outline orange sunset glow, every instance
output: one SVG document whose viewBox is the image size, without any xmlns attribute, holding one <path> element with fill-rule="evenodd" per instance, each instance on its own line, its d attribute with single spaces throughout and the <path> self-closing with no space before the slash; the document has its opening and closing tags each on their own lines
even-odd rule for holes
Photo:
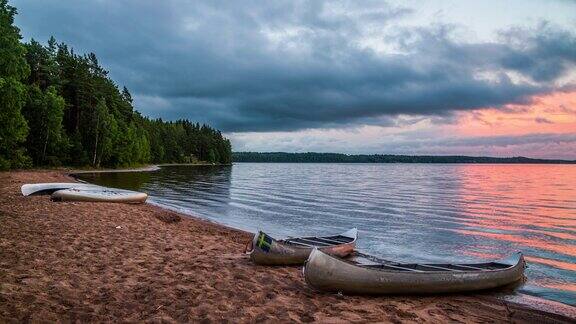
<svg viewBox="0 0 576 324">
<path fill-rule="evenodd" d="M 512 135 L 521 135 L 541 133 L 568 134 L 576 132 L 576 91 L 570 92 L 558 92 L 548 95 L 532 97 L 532 103 L 527 105 L 508 105 L 498 108 L 489 108 L 466 112 L 459 113 L 459 122 L 455 127 L 457 132 L 462 135 L 469 136 L 489 136 Z"/>
</svg>

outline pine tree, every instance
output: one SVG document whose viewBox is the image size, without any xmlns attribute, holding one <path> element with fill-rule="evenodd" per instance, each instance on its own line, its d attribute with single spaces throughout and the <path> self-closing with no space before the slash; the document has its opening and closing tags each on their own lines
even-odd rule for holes
<svg viewBox="0 0 576 324">
<path fill-rule="evenodd" d="M 13 25 L 16 12 L 15 8 L 7 4 L 7 0 L 0 0 L 0 169 L 7 169 L 11 167 L 24 167 L 30 165 L 30 161 L 20 146 L 26 139 L 28 128 L 21 111 L 26 99 L 26 87 L 21 83 L 28 77 L 29 69 L 25 59 L 26 50 L 20 42 L 21 37 L 19 29 Z"/>
</svg>

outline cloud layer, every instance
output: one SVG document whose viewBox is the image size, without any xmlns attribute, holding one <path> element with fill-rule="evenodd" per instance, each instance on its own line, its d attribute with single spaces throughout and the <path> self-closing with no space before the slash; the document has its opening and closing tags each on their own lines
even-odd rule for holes
<svg viewBox="0 0 576 324">
<path fill-rule="evenodd" d="M 20 9 L 19 23 L 26 35 L 46 40 L 50 33 L 81 50 L 95 51 L 118 82 L 132 90 L 139 110 L 152 116 L 173 119 L 185 117 L 209 123 L 227 132 L 258 132 L 347 127 L 354 125 L 397 125 L 397 115 L 448 116 L 455 111 L 529 103 L 531 97 L 574 86 L 564 81 L 574 70 L 576 59 L 576 34 L 545 22 L 531 28 L 517 27 L 503 30 L 493 42 L 471 42 L 460 38 L 456 27 L 439 24 L 425 28 L 400 26 L 397 22 L 413 14 L 413 9 L 392 6 L 379 1 L 358 3 L 345 1 L 206 2 L 170 1 L 59 1 L 43 2 L 22 0 L 14 4 Z"/>
</svg>

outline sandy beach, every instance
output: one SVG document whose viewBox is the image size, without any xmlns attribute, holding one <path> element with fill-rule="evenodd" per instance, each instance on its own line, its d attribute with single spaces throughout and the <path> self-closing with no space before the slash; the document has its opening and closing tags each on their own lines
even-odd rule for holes
<svg viewBox="0 0 576 324">
<path fill-rule="evenodd" d="M 255 322 L 474 322 L 532 322 L 569 323 L 571 319 L 483 295 L 401 296 L 364 297 L 317 293 L 307 287 L 302 277 L 300 267 L 268 267 L 252 265 L 242 251 L 251 234 L 145 204 L 133 205 L 102 203 L 52 203 L 48 196 L 22 197 L 20 187 L 23 183 L 75 181 L 62 171 L 22 171 L 0 173 L 0 322 L 23 321 L 76 321 Z"/>
</svg>

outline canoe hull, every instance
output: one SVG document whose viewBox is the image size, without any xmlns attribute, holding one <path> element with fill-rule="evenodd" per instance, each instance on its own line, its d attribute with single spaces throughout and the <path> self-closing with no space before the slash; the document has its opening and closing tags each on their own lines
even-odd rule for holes
<svg viewBox="0 0 576 324">
<path fill-rule="evenodd" d="M 320 291 L 341 292 L 351 294 L 430 294 L 463 292 L 490 289 L 506 285 L 522 280 L 525 266 L 523 256 L 519 254 L 510 259 L 506 260 L 511 266 L 505 269 L 498 270 L 449 272 L 445 271 L 433 272 L 410 272 L 390 271 L 361 267 L 336 258 L 315 249 L 311 254 L 304 267 L 303 271 L 307 284 Z"/>
<path fill-rule="evenodd" d="M 103 188 L 96 185 L 81 183 L 75 182 L 77 183 L 46 183 L 26 184 L 22 185 L 21 190 L 23 196 L 38 195 L 49 195 L 57 191 L 66 189 L 77 188 L 87 189 L 94 188 Z"/>
<path fill-rule="evenodd" d="M 105 189 L 101 190 L 87 189 L 79 189 L 69 189 L 56 191 L 51 195 L 51 199 L 55 201 L 66 201 L 89 202 L 103 202 L 126 203 L 135 204 L 144 203 L 148 197 L 145 193 L 116 189 Z"/>
<path fill-rule="evenodd" d="M 303 247 L 299 247 L 283 243 L 282 241 L 272 239 L 271 246 L 267 252 L 258 246 L 257 241 L 260 233 L 257 233 L 254 237 L 251 244 L 252 250 L 250 253 L 250 258 L 254 263 L 262 265 L 302 265 L 308 258 L 314 248 Z M 347 243 L 319 248 L 321 251 L 342 257 L 345 257 L 354 251 L 357 237 L 357 231 L 354 229 L 343 234 L 353 236 L 353 241 Z"/>
</svg>

